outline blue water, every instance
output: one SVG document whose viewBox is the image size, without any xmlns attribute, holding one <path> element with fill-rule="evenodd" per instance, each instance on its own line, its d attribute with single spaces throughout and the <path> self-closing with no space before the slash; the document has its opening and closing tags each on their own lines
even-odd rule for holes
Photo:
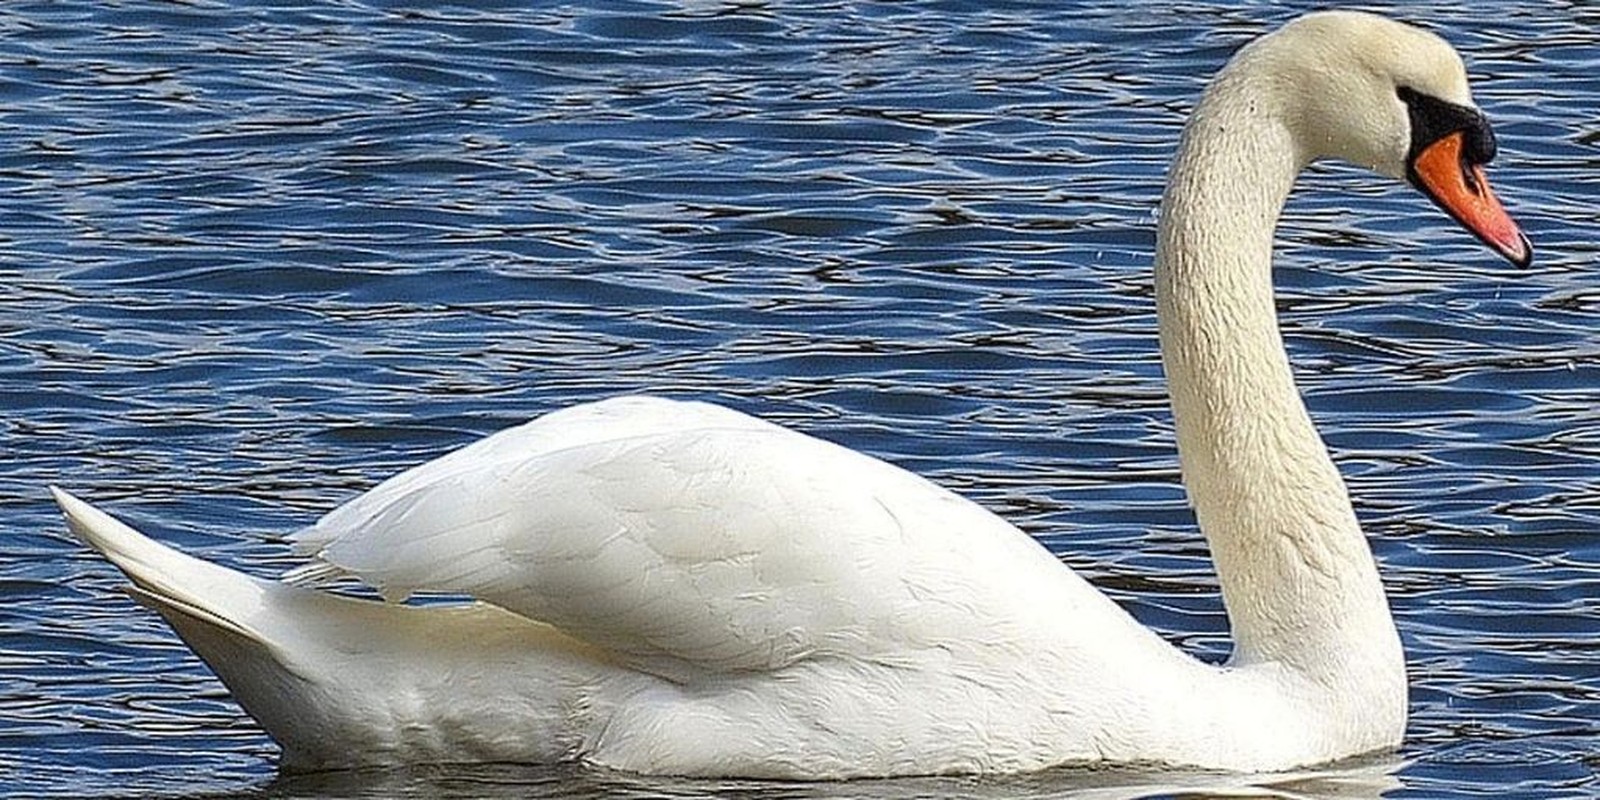
<svg viewBox="0 0 1600 800">
<path fill-rule="evenodd" d="M 59 482 L 183 549 L 260 575 L 292 565 L 277 538 L 397 470 L 558 406 L 640 390 L 719 401 L 883 457 L 952 486 L 1021 524 L 1149 624 L 1208 658 L 1226 655 L 1226 624 L 1204 549 L 1182 498 L 1157 356 L 1149 271 L 1155 203 L 1180 124 L 1205 80 L 1242 41 L 1320 3 L 994 2 L 596 2 L 568 4 L 198 0 L 180 3 L 15 2 L 0 6 L 0 654 L 0 796 L 541 797 L 661 796 L 1060 797 L 1096 789 L 1146 797 L 1216 777 L 1070 770 L 1016 779 L 877 782 L 819 787 L 692 783 L 507 767 L 274 780 L 274 747 L 165 627 L 118 592 L 120 575 L 70 540 L 43 487 Z M 1502 145 L 1491 177 L 1539 252 L 1526 272 L 1502 265 L 1409 189 L 1331 165 L 1308 176 L 1284 217 L 1277 274 L 1284 328 L 1309 405 L 1349 481 L 1405 637 L 1412 679 L 1412 722 L 1401 754 L 1286 783 L 1305 797 L 1594 797 L 1600 790 L 1600 303 L 1594 223 L 1600 216 L 1600 13 L 1589 7 L 1484 1 L 1400 7 L 1462 48 Z"/>
</svg>

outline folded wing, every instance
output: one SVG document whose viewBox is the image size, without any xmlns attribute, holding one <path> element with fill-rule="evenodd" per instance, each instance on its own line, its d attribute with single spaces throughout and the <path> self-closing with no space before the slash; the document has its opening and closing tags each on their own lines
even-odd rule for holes
<svg viewBox="0 0 1600 800">
<path fill-rule="evenodd" d="M 302 578 L 351 573 L 396 600 L 418 590 L 467 594 L 548 624 L 610 651 L 633 666 L 681 681 L 710 672 L 777 669 L 804 658 L 838 656 L 890 662 L 910 650 L 999 639 L 1046 608 L 1052 620 L 1074 603 L 1112 606 L 1024 534 L 980 507 L 901 469 L 853 451 L 717 406 L 629 396 L 555 412 L 400 474 L 297 534 L 297 545 L 321 561 L 298 572 Z M 1045 576 L 1016 582 L 1020 570 Z"/>
</svg>

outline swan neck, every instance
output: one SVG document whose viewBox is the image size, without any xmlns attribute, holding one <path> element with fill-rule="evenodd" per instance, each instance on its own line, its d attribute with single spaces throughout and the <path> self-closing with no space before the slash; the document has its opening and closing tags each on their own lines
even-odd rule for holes
<svg viewBox="0 0 1600 800">
<path fill-rule="evenodd" d="M 1305 163 L 1295 138 L 1269 105 L 1271 94 L 1224 74 L 1194 112 L 1171 171 L 1161 211 L 1155 279 L 1163 364 L 1168 378 L 1184 483 L 1216 564 L 1235 644 L 1234 663 L 1287 662 L 1307 671 L 1347 669 L 1348 658 L 1367 659 L 1383 671 L 1403 673 L 1399 644 L 1371 553 L 1357 523 L 1344 484 L 1310 418 L 1294 381 L 1276 318 L 1271 272 L 1274 227 L 1293 183 Z"/>
</svg>

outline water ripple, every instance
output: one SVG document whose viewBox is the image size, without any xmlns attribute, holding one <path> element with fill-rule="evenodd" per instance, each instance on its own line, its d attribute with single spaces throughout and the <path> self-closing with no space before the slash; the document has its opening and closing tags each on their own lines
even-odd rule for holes
<svg viewBox="0 0 1600 800">
<path fill-rule="evenodd" d="M 174 4 L 27 3 L 0 7 L 0 281 L 0 425 L 8 448 L 0 483 L 9 513 L 0 567 L 0 795 L 523 796 L 711 795 L 1046 796 L 1086 790 L 1157 795 L 1169 776 L 1070 773 L 999 782 L 930 781 L 827 788 L 689 784 L 503 768 L 272 781 L 272 746 L 160 623 L 119 597 L 114 571 L 70 541 L 40 487 L 64 482 L 186 550 L 266 575 L 290 563 L 275 538 L 398 469 L 557 406 L 641 389 L 717 400 L 890 459 L 934 477 L 1015 519 L 1145 621 L 1209 659 L 1226 657 L 1226 626 L 1209 563 L 1182 498 L 1158 362 L 1148 266 L 1163 169 L 1200 84 L 1241 41 L 1313 4 L 1073 3 L 631 2 L 583 5 L 201 2 Z M 1332 165 L 1315 169 L 1284 214 L 1277 273 L 1284 332 L 1311 408 L 1346 474 L 1382 565 L 1411 661 L 1414 715 L 1403 762 L 1294 780 L 1305 796 L 1586 797 L 1600 790 L 1593 748 L 1600 714 L 1600 428 L 1594 280 L 1600 50 L 1591 9 L 1492 2 L 1403 9 L 1468 51 L 1480 101 L 1501 135 L 1494 180 L 1540 252 L 1533 269 L 1508 273 L 1411 192 Z"/>
</svg>

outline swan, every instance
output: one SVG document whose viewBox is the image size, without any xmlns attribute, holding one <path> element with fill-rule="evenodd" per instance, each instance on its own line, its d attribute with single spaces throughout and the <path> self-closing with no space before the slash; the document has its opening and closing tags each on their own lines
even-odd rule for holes
<svg viewBox="0 0 1600 800">
<path fill-rule="evenodd" d="M 1405 658 L 1373 559 L 1338 473 L 1297 392 L 1275 319 L 1270 270 L 1275 223 L 1297 174 L 1318 158 L 1338 158 L 1411 183 L 1499 255 L 1525 266 L 1532 249 L 1484 179 L 1496 140 L 1471 98 L 1461 58 L 1435 34 L 1365 13 L 1321 11 L 1243 46 L 1210 84 L 1185 127 L 1161 206 L 1154 277 L 1163 367 L 1168 375 L 1182 478 L 1215 562 L 1235 646 L 1226 664 L 1203 663 L 1146 628 L 1015 526 L 930 481 L 860 453 L 718 406 L 634 395 L 561 409 L 394 476 L 291 537 L 308 562 L 277 581 L 253 577 L 176 552 L 52 486 L 71 531 L 128 575 L 131 595 L 163 616 L 279 744 L 285 772 L 427 762 L 576 762 L 639 773 L 813 779 L 925 774 L 1022 772 L 1064 764 L 1152 763 L 1233 771 L 1278 771 L 1396 747 L 1407 723 Z M 383 601 L 329 593 L 323 584 L 351 576 L 378 590 Z M 459 603 L 410 605 L 398 602 L 420 591 L 470 596 Z"/>
</svg>

